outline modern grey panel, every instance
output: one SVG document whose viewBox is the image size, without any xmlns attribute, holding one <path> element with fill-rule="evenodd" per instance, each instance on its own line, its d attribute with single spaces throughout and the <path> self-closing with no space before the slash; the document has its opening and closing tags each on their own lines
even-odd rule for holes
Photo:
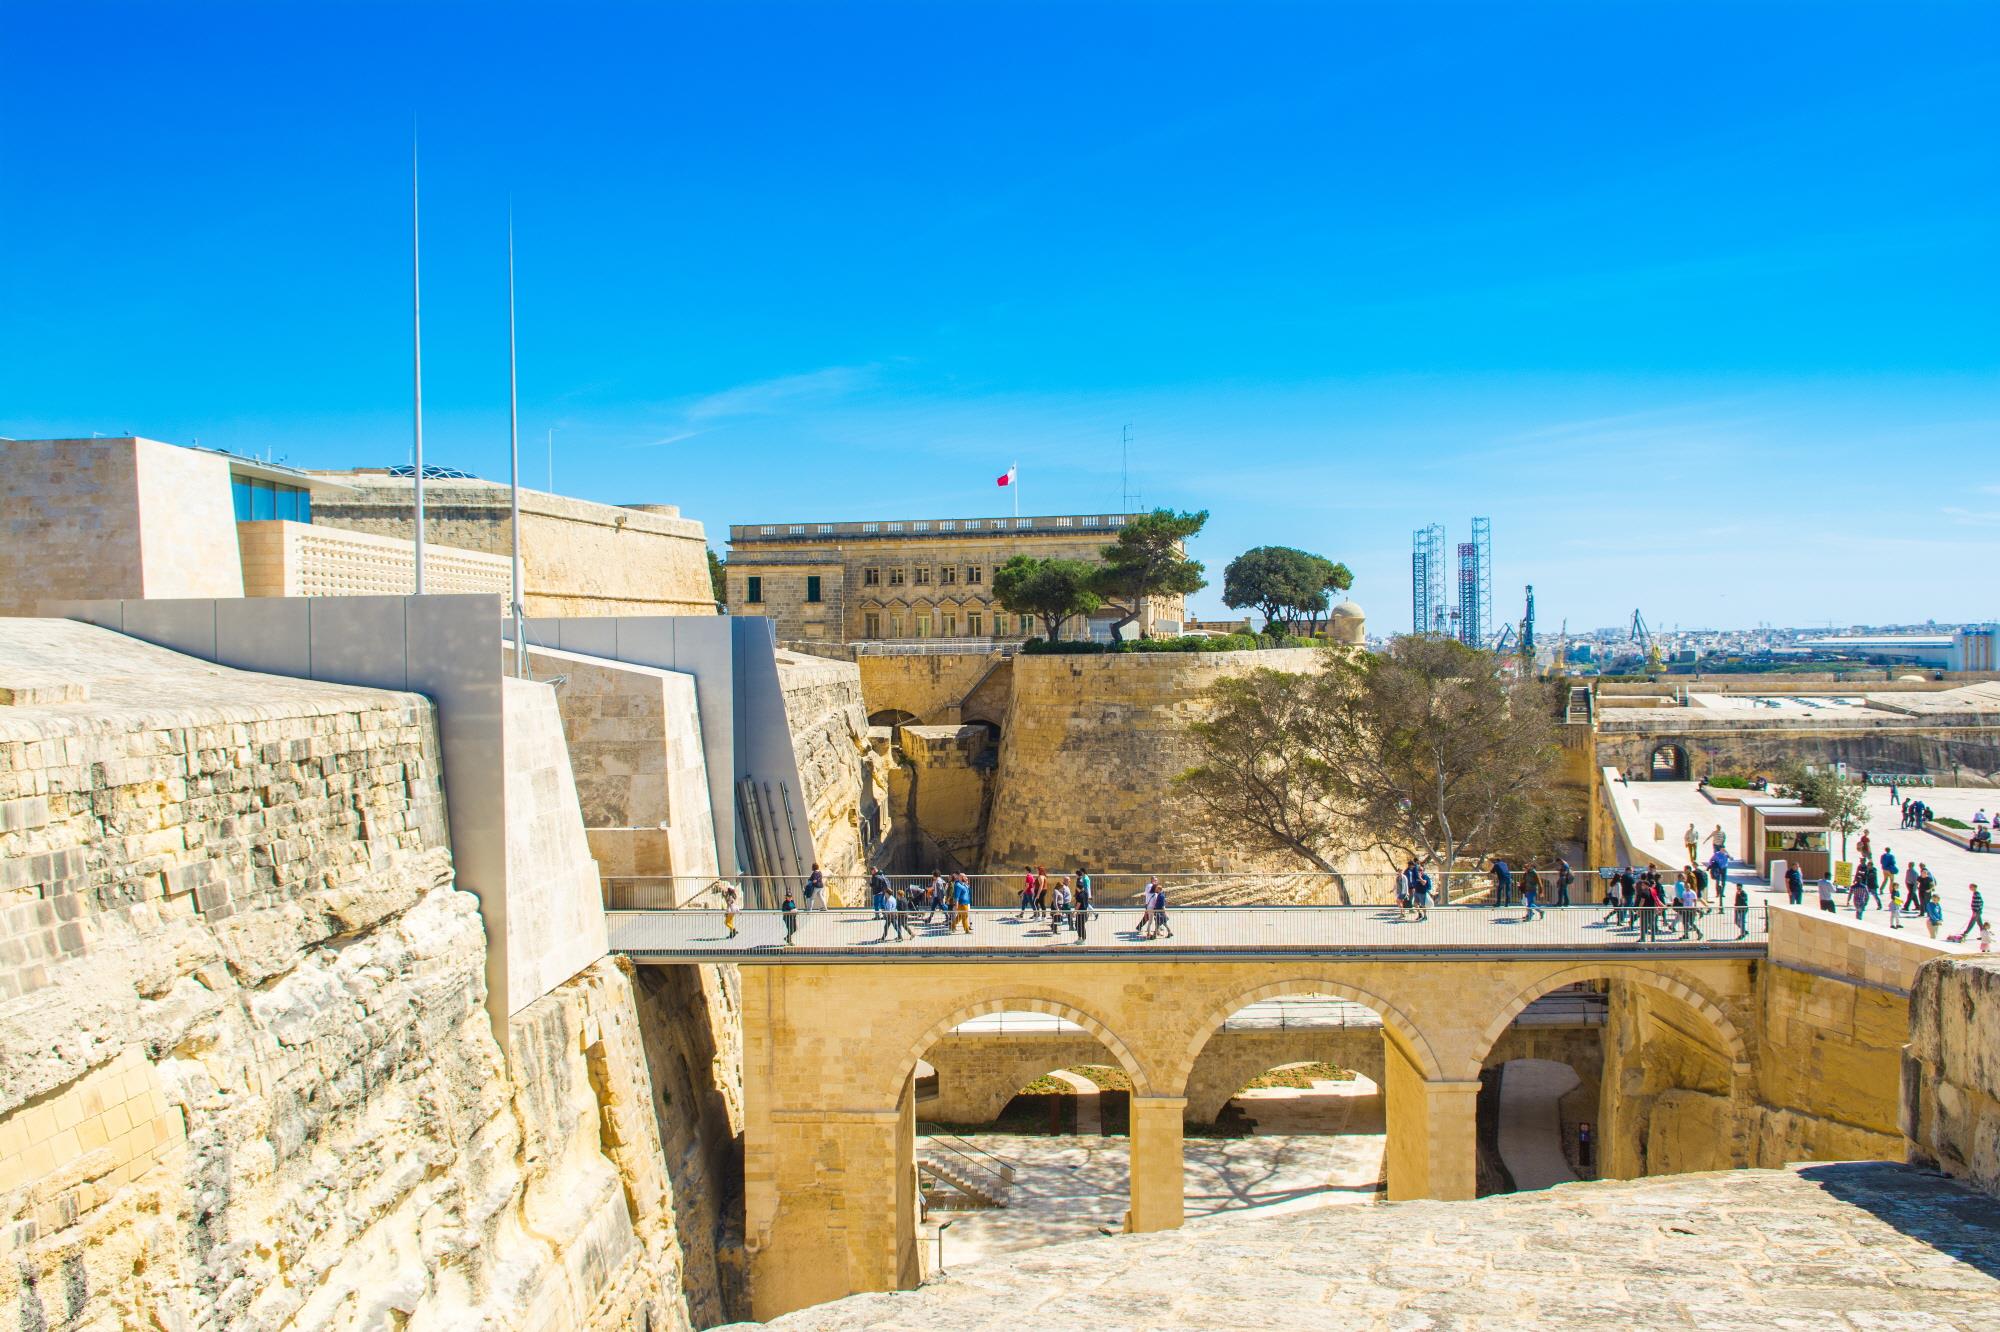
<svg viewBox="0 0 2000 1332">
<path fill-rule="evenodd" d="M 314 679 L 402 691 L 407 688 L 405 612 L 404 596 L 310 597 L 310 643 Z M 495 653 L 494 671 L 499 671 Z"/>
<path fill-rule="evenodd" d="M 562 620 L 559 645 L 562 650 L 614 660 L 620 660 L 618 653 L 618 621 L 613 618 L 585 618 Z"/>
<path fill-rule="evenodd" d="M 216 602 L 212 599 L 189 599 L 128 600 L 124 604 L 121 632 L 144 641 L 207 660 L 216 660 Z"/>
<path fill-rule="evenodd" d="M 41 616 L 51 618 L 67 618 L 117 632 L 123 632 L 123 613 L 125 603 L 121 600 L 60 600 L 42 602 L 37 609 Z"/>
<path fill-rule="evenodd" d="M 300 678 L 313 678 L 310 637 L 310 613 L 307 598 L 248 598 L 239 602 L 219 603 L 215 618 L 215 661 L 239 668 Z"/>
</svg>

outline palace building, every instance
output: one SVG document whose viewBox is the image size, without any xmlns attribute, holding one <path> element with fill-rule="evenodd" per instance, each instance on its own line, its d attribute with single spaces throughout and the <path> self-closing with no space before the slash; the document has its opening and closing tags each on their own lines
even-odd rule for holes
<svg viewBox="0 0 2000 1332">
<path fill-rule="evenodd" d="M 728 607 L 733 614 L 770 616 L 780 640 L 901 641 L 976 639 L 1016 641 L 1040 635 L 1039 621 L 1002 610 L 990 590 L 993 572 L 1011 556 L 1060 557 L 1096 562 L 1130 514 L 1090 514 L 884 521 L 753 524 L 731 526 L 727 574 Z M 1149 598 L 1127 635 L 1162 637 L 1180 634 L 1185 613 L 1182 597 Z M 1065 627 L 1064 635 L 1108 641 L 1117 613 L 1108 609 Z"/>
</svg>

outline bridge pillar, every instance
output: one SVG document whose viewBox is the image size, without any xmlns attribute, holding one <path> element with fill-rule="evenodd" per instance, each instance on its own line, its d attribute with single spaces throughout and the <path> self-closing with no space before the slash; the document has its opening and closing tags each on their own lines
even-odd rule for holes
<svg viewBox="0 0 2000 1332">
<path fill-rule="evenodd" d="M 1129 1233 L 1179 1228 L 1184 1218 L 1183 1114 L 1186 1104 L 1185 1097 L 1144 1097 L 1135 1095 L 1130 1098 L 1130 1166 L 1129 1175 L 1130 1203 L 1124 1226 Z"/>
<path fill-rule="evenodd" d="M 1476 1196 L 1476 1105 L 1479 1081 L 1428 1080 L 1397 1041 L 1386 1038 L 1384 1092 L 1386 1124 L 1387 1192 L 1390 1201 L 1417 1199 L 1468 1200 Z"/>
</svg>

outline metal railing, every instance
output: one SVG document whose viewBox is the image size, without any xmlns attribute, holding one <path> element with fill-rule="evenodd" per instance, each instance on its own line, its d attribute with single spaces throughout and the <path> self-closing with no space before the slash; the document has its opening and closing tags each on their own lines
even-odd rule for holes
<svg viewBox="0 0 2000 1332">
<path fill-rule="evenodd" d="M 1174 903 L 1185 902 L 1187 907 L 1265 902 L 1275 905 L 1344 905 L 1394 901 L 1399 875 L 1387 870 L 1334 875 L 1303 869 L 1295 871 L 1090 872 L 1093 903 L 1099 907 L 1136 906 L 1148 882 L 1157 878 Z M 805 875 L 767 876 L 749 874 L 732 876 L 603 876 L 608 909 L 651 909 L 698 903 L 720 905 L 725 883 L 737 887 L 740 905 L 780 903 L 787 889 L 805 907 Z M 1495 890 L 1491 874 L 1478 869 L 1433 873 L 1433 907 L 1487 899 Z M 1021 903 L 1025 872 L 967 874 L 974 908 L 1013 909 Z M 824 876 L 832 899 L 864 904 L 871 898 L 870 875 L 854 873 Z M 1578 868 L 1570 892 L 1573 905 L 1602 899 L 1603 871 Z M 931 885 L 931 872 L 886 874 L 890 887 L 911 896 Z M 1063 878 L 1074 888 L 1078 873 L 1073 866 L 1060 870 L 1050 866 L 1047 876 L 1051 893 Z M 1541 902 L 1552 906 L 1556 892 L 1553 871 L 1539 866 L 1542 874 Z M 1514 899 L 1520 901 L 1522 867 L 1515 868 Z M 1350 902 L 1338 902 L 1343 887 Z M 948 891 L 952 876 L 943 872 Z"/>
<path fill-rule="evenodd" d="M 612 948 L 648 960 L 766 961 L 825 958 L 858 961 L 1073 957 L 1085 953 L 1109 956 L 1446 955 L 1496 957 L 1569 952 L 1757 952 L 1768 942 L 1768 909 L 1552 907 L 1529 913 L 1519 907 L 1446 907 L 1420 913 L 1391 906 L 1259 906 L 1169 908 L 1163 927 L 1136 907 L 1094 909 L 1080 925 L 1075 912 L 1040 917 L 1017 910 L 973 909 L 956 922 L 949 913 L 874 913 L 862 907 L 816 911 L 740 911 L 732 916 L 713 910 L 607 911 Z"/>
</svg>

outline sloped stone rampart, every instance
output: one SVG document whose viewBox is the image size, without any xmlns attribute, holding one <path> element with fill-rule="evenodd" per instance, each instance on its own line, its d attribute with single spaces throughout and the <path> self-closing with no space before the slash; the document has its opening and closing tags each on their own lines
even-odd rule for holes
<svg viewBox="0 0 2000 1332">
<path fill-rule="evenodd" d="M 498 1039 L 485 1004 L 485 940 L 475 898 L 453 886 L 430 704 L 413 695 L 326 686 L 226 670 L 69 622 L 0 620 L 0 676 L 64 677 L 89 686 L 45 705 L 0 707 L 0 958 L 9 987 L 0 994 L 0 1306 L 24 1328 L 685 1328 L 722 1317 L 714 1263 L 687 1265 L 659 1126 L 684 1111 L 656 1104 L 629 965 L 600 957 L 515 1014 Z"/>
<path fill-rule="evenodd" d="M 1952 958 L 1930 962 L 1920 971 L 1910 1005 L 1909 1045 L 1904 1059 L 1902 1129 L 1910 1143 L 1910 1161 L 1933 1166 L 1992 1194 L 2000 1195 L 2000 958 Z"/>
<path fill-rule="evenodd" d="M 871 749 L 856 665 L 779 650 L 777 657 L 779 678 L 800 777 L 805 790 L 813 854 L 829 878 L 829 896 L 835 904 L 860 901 L 871 851 L 887 839 L 886 758 Z"/>
</svg>

